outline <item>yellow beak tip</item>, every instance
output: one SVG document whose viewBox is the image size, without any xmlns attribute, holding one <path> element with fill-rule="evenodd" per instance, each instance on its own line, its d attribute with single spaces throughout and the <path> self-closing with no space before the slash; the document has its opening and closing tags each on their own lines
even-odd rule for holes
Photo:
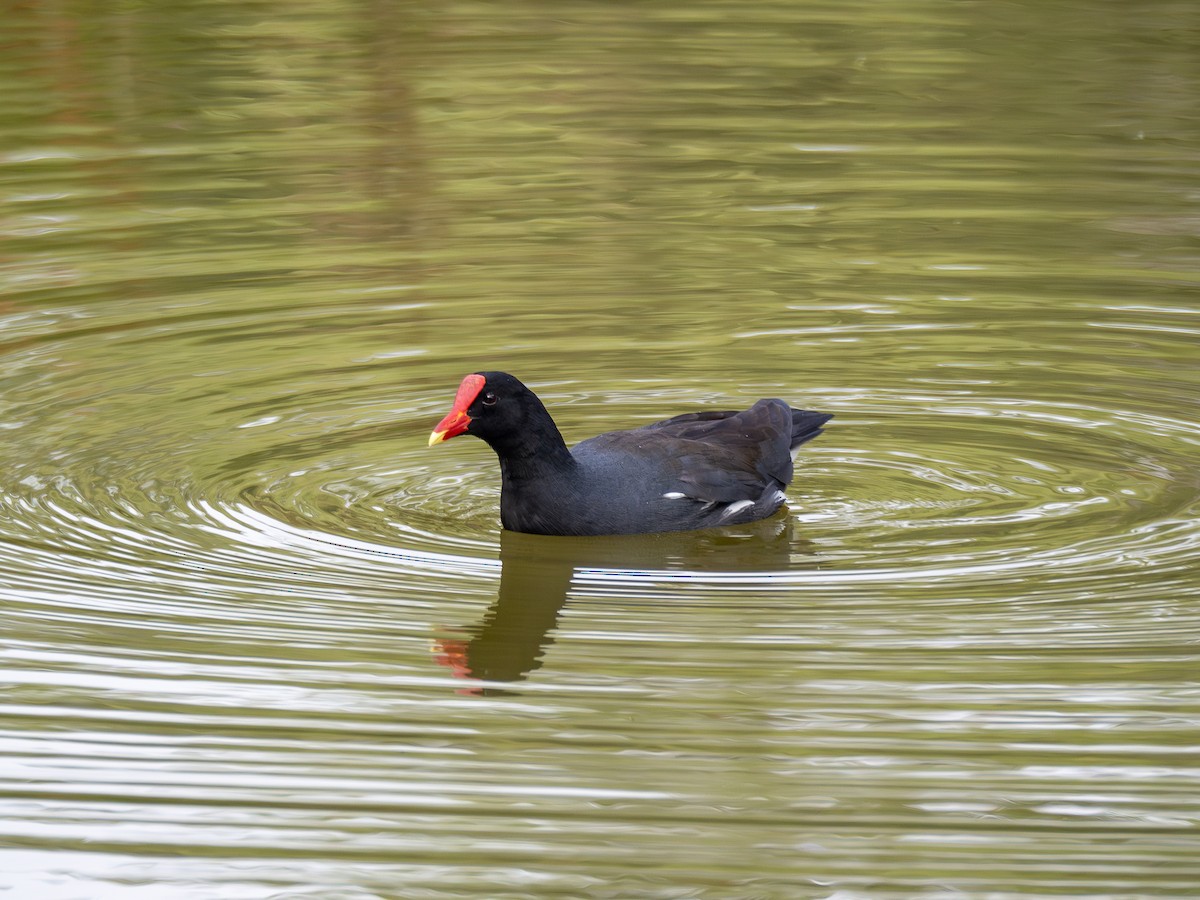
<svg viewBox="0 0 1200 900">
<path fill-rule="evenodd" d="M 434 431 L 429 438 L 428 445 L 430 447 L 445 440 L 445 431 Z"/>
</svg>

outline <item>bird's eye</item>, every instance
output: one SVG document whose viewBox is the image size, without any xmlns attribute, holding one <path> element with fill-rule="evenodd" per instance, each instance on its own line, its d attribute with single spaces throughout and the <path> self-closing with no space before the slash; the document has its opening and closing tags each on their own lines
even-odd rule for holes
<svg viewBox="0 0 1200 900">
<path fill-rule="evenodd" d="M 497 402 L 497 396 L 491 391 L 484 393 L 482 400 L 482 404 L 487 407 L 494 406 Z"/>
</svg>

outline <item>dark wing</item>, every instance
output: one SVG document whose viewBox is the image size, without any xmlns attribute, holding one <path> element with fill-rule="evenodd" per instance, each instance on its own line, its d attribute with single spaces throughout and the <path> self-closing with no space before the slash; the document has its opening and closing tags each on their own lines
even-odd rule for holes
<svg viewBox="0 0 1200 900">
<path fill-rule="evenodd" d="M 750 409 L 739 411 L 710 411 L 686 414 L 646 426 L 638 431 L 663 433 L 687 441 L 694 441 L 706 447 L 692 460 L 697 469 L 685 468 L 685 472 L 695 472 L 702 483 L 707 480 L 701 476 L 709 467 L 704 464 L 711 452 L 713 461 L 721 469 L 739 473 L 738 483 L 746 483 L 747 476 L 751 481 L 747 488 L 756 486 L 759 494 L 771 479 L 784 486 L 791 481 L 793 470 L 791 451 L 793 447 L 819 433 L 819 427 L 796 442 L 794 432 L 794 414 L 803 411 L 793 410 L 781 399 L 758 400 Z M 734 499 L 749 498 L 744 494 Z"/>
<path fill-rule="evenodd" d="M 680 437 L 665 431 L 655 431 L 645 428 L 631 431 L 606 433 L 583 442 L 571 450 L 574 456 L 611 472 L 608 488 L 615 490 L 631 484 L 638 495 L 670 500 L 687 498 L 709 504 L 726 504 L 759 499 L 765 489 L 765 480 L 748 455 L 712 442 Z"/>
<path fill-rule="evenodd" d="M 738 411 L 710 411 L 686 414 L 628 431 L 607 433 L 580 443 L 571 451 L 577 458 L 622 459 L 623 478 L 644 485 L 643 494 L 657 493 L 665 499 L 691 499 L 707 505 L 732 504 L 734 511 L 752 503 L 781 503 L 781 489 L 791 481 L 793 471 L 791 449 L 820 433 L 820 427 L 831 416 L 793 409 L 780 399 L 760 400 L 749 409 Z"/>
</svg>

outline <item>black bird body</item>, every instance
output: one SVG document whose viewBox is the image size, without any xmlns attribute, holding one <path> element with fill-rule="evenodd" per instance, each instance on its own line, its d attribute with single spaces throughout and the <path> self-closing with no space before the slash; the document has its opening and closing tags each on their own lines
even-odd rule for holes
<svg viewBox="0 0 1200 900">
<path fill-rule="evenodd" d="M 746 523 L 770 516 L 785 503 L 783 490 L 792 479 L 794 450 L 819 434 L 831 415 L 794 409 L 780 399 L 760 400 L 747 410 L 690 413 L 631 430 L 601 434 L 568 449 L 552 419 L 536 395 L 510 374 L 488 371 L 466 376 L 452 409 L 430 439 L 431 444 L 465 432 L 482 438 L 498 453 L 502 473 L 501 522 L 511 531 L 556 535 L 599 535 L 678 531 Z"/>
</svg>

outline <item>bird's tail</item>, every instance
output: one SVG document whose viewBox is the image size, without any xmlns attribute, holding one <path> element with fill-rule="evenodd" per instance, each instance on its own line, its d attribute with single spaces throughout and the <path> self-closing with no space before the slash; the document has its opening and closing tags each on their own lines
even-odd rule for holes
<svg viewBox="0 0 1200 900">
<path fill-rule="evenodd" d="M 824 424 L 834 417 L 833 415 L 812 411 L 793 409 L 791 410 L 792 422 L 790 450 L 794 451 L 801 445 L 815 438 L 822 433 Z"/>
</svg>

